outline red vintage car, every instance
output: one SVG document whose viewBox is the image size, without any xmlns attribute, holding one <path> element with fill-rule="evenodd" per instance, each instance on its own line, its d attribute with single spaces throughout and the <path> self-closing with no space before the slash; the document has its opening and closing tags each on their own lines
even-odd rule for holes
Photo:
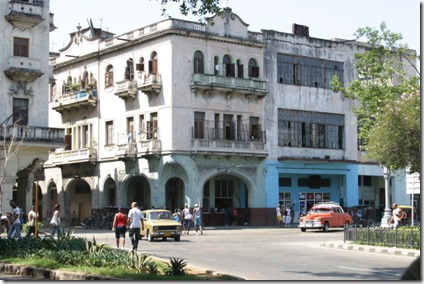
<svg viewBox="0 0 424 284">
<path fill-rule="evenodd" d="M 298 226 L 303 233 L 308 229 L 321 229 L 325 232 L 329 231 L 329 228 L 343 227 L 348 226 L 352 224 L 352 217 L 348 213 L 344 212 L 343 208 L 337 203 L 331 202 L 316 203 L 308 212 L 306 216 L 300 217 Z"/>
</svg>

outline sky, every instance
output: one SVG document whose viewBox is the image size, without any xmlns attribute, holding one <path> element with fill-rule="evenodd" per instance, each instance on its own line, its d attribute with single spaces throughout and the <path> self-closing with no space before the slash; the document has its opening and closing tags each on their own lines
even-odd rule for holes
<svg viewBox="0 0 424 284">
<path fill-rule="evenodd" d="M 385 22 L 390 31 L 402 34 L 403 38 L 402 43 L 408 44 L 409 48 L 414 49 L 420 54 L 421 31 L 420 16 L 422 2 L 418 0 L 357 0 L 353 1 L 333 0 L 220 0 L 220 7 L 229 7 L 247 24 L 250 31 L 258 32 L 262 29 L 291 33 L 293 23 L 309 26 L 309 35 L 315 38 L 330 39 L 334 38 L 355 39 L 354 34 L 357 29 L 363 27 L 372 27 L 378 29 L 381 23 Z M 168 16 L 179 19 L 195 21 L 200 19 L 194 16 L 183 16 L 178 9 L 179 3 L 172 3 L 162 6 L 160 0 L 74 0 L 70 1 L 58 0 L 50 0 L 50 10 L 54 15 L 54 23 L 57 29 L 50 33 L 50 51 L 57 51 L 67 45 L 70 39 L 69 34 L 77 30 L 76 26 L 80 24 L 84 29 L 88 27 L 87 19 L 91 19 L 95 28 L 102 28 L 117 35 L 146 26 L 164 19 Z M 162 8 L 166 9 L 166 16 L 162 15 Z"/>
</svg>

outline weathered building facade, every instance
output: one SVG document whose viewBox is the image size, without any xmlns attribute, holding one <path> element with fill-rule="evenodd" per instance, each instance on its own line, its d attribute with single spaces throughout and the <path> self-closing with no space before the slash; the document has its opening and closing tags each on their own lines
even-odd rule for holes
<svg viewBox="0 0 424 284">
<path fill-rule="evenodd" d="M 52 75 L 52 70 L 49 64 L 49 33 L 55 29 L 53 21 L 53 14 L 49 13 L 49 0 L 39 0 L 15 1 L 2 1 L 0 5 L 0 36 L 3 40 L 0 46 L 0 69 L 0 120 L 1 124 L 0 139 L 0 172 L 1 179 L 0 210 L 3 214 L 11 209 L 9 204 L 11 200 L 16 201 L 18 206 L 26 213 L 35 202 L 36 187 L 42 198 L 40 187 L 44 184 L 44 174 L 42 170 L 42 162 L 48 159 L 48 149 L 60 147 L 63 143 L 63 129 L 48 128 L 48 107 L 49 81 Z M 42 212 L 42 201 L 38 207 Z"/>
<path fill-rule="evenodd" d="M 336 201 L 347 207 L 363 202 L 378 208 L 380 190 L 384 185 L 381 166 L 362 160 L 362 154 L 358 149 L 356 119 L 352 113 L 354 103 L 331 89 L 331 80 L 335 74 L 344 85 L 354 79 L 354 54 L 365 50 L 365 44 L 313 38 L 303 32 L 299 33 L 297 24 L 292 34 L 266 30 L 251 32 L 241 18 L 226 7 L 223 14 L 213 18 L 214 26 L 170 18 L 118 36 L 92 27 L 72 32 L 69 44 L 51 59 L 55 81 L 52 85 L 49 101 L 50 126 L 64 128 L 66 146 L 51 153 L 44 165 L 45 183 L 42 189 L 43 195 L 56 197 L 52 202 L 63 204 L 64 220 L 75 210 L 79 222 L 92 214 L 92 210 L 112 206 L 127 206 L 135 200 L 144 208 L 161 207 L 172 209 L 201 202 L 203 209 L 203 220 L 206 225 L 224 225 L 226 207 L 238 208 L 240 221 L 255 225 L 269 225 L 275 222 L 275 205 L 292 204 L 296 212 L 318 201 Z M 392 191 L 399 192 L 403 182 L 392 178 Z"/>
</svg>

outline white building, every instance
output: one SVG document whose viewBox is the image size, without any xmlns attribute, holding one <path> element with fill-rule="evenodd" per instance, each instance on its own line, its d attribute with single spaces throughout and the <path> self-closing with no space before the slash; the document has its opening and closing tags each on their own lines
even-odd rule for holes
<svg viewBox="0 0 424 284">
<path fill-rule="evenodd" d="M 46 204 L 45 215 L 49 215 L 53 202 L 63 204 L 65 218 L 75 211 L 80 221 L 92 214 L 92 210 L 113 206 L 127 207 L 135 200 L 144 208 L 163 207 L 172 209 L 201 202 L 205 225 L 225 225 L 225 208 L 232 206 L 239 211 L 239 221 L 257 225 L 274 224 L 276 203 L 294 204 L 295 211 L 321 200 L 340 201 L 345 208 L 362 202 L 377 207 L 379 190 L 384 184 L 381 167 L 362 160 L 357 143 L 357 130 L 351 108 L 355 103 L 332 91 L 330 81 L 335 73 L 345 84 L 354 78 L 353 55 L 366 47 L 360 43 L 318 39 L 296 33 L 298 28 L 304 31 L 306 27 L 295 25 L 294 34 L 271 31 L 251 32 L 241 18 L 226 7 L 222 16 L 213 17 L 214 26 L 170 18 L 118 36 L 90 26 L 72 33 L 69 44 L 51 61 L 55 82 L 52 86 L 49 107 L 50 126 L 65 128 L 66 146 L 51 153 L 44 164 L 45 182 L 42 195 L 53 197 Z M 393 178 L 392 189 L 397 191 L 403 185 Z"/>
<path fill-rule="evenodd" d="M 249 32 L 245 23 L 227 8 L 222 17 L 215 17 L 213 27 L 172 18 L 117 36 L 93 28 L 81 29 L 72 34 L 69 45 L 60 51 L 60 56 L 53 59 L 55 83 L 50 103 L 51 125 L 65 128 L 66 147 L 55 151 L 44 165 L 47 184 L 43 194 L 55 196 L 68 216 L 75 210 L 80 221 L 91 215 L 92 210 L 112 205 L 128 207 L 132 201 L 137 201 L 143 208 L 158 207 L 174 208 L 193 205 L 200 199 L 203 207 L 205 224 L 224 224 L 224 208 L 231 206 L 238 208 L 240 217 L 252 213 L 247 209 L 262 208 L 264 203 L 263 180 L 261 163 L 267 157 L 263 127 L 263 99 L 267 94 L 267 85 L 263 72 L 263 44 L 258 33 Z M 79 85 L 73 90 L 70 84 Z"/>
<path fill-rule="evenodd" d="M 0 119 L 1 125 L 0 140 L 0 176 L 4 176 L 1 182 L 0 210 L 3 214 L 11 209 L 9 204 L 11 200 L 16 201 L 18 206 L 24 210 L 25 215 L 35 203 L 36 180 L 40 186 L 44 183 L 43 172 L 41 168 L 43 161 L 48 160 L 48 150 L 63 145 L 63 130 L 48 128 L 48 106 L 49 80 L 52 76 L 52 71 L 49 65 L 49 32 L 54 31 L 53 15 L 49 10 L 49 1 L 32 0 L 22 1 L 11 1 L 2 1 L 0 5 L 0 36 L 3 40 L 0 46 L 0 67 L 2 71 L 0 75 Z M 22 146 L 15 155 L 5 154 L 4 148 L 14 150 L 22 141 Z M 10 146 L 13 141 L 15 146 Z"/>
</svg>

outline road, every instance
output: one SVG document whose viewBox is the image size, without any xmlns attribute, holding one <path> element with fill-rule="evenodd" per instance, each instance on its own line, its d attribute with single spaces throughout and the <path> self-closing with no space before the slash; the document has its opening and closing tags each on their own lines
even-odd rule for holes
<svg viewBox="0 0 424 284">
<path fill-rule="evenodd" d="M 366 252 L 352 251 L 321 247 L 320 243 L 324 241 L 343 241 L 343 229 L 334 229 L 327 233 L 319 231 L 312 231 L 302 232 L 296 228 L 279 228 L 222 227 L 205 229 L 204 234 L 196 236 L 193 231 L 188 235 L 183 235 L 180 242 L 176 242 L 172 239 L 149 242 L 144 238 L 140 243 L 138 251 L 164 259 L 171 257 L 183 259 L 190 265 L 208 270 L 240 277 L 246 280 L 327 280 L 349 281 L 380 280 L 399 280 L 402 274 L 413 261 L 414 257 Z M 106 243 L 115 248 L 114 234 L 110 231 L 100 230 L 76 230 L 75 234 L 91 240 L 95 238 L 97 243 Z M 127 236 L 126 249 L 130 250 L 130 241 Z"/>
</svg>

